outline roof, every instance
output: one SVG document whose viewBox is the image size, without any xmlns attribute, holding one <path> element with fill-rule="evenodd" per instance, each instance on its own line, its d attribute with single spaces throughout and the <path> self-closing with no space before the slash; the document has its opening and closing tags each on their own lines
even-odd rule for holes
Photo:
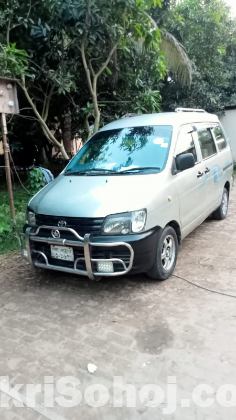
<svg viewBox="0 0 236 420">
<path fill-rule="evenodd" d="M 218 122 L 218 116 L 213 114 L 206 113 L 192 112 L 171 112 L 169 113 L 145 114 L 128 118 L 124 118 L 113 122 L 103 127 L 100 131 L 104 131 L 114 129 L 132 127 L 138 126 L 169 125 L 178 127 L 183 124 L 190 123 L 213 122 Z"/>
</svg>

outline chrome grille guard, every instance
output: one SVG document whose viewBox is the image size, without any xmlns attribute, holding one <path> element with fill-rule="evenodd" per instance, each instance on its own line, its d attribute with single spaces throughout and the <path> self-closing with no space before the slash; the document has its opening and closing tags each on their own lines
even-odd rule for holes
<svg viewBox="0 0 236 420">
<path fill-rule="evenodd" d="M 25 233 L 20 235 L 25 237 L 25 251 L 23 248 L 21 240 L 22 256 L 31 264 L 37 267 L 46 268 L 53 270 L 74 273 L 74 274 L 88 276 L 90 280 L 96 280 L 96 277 L 105 276 L 118 276 L 126 274 L 130 271 L 133 265 L 134 253 L 133 249 L 130 244 L 123 242 L 112 242 L 108 243 L 98 242 L 93 242 L 93 238 L 91 234 L 86 234 L 83 239 L 74 229 L 64 227 L 50 226 L 43 225 L 38 227 L 36 231 L 32 233 L 32 228 L 28 227 Z M 55 265 L 49 264 L 47 256 L 42 252 L 30 248 L 30 241 L 45 243 L 51 245 L 56 245 L 78 247 L 84 248 L 84 258 L 77 258 L 74 262 L 74 268 L 63 267 Z M 107 259 L 95 259 L 91 258 L 91 247 L 112 247 L 123 246 L 128 248 L 130 252 L 130 259 L 128 267 L 123 260 L 115 258 Z M 125 271 L 109 273 L 94 272 L 92 268 L 92 262 L 118 262 L 123 265 Z M 70 240 L 58 238 L 40 237 L 38 235 L 41 229 L 65 231 L 72 233 L 75 237 L 76 240 Z M 44 259 L 46 263 L 42 263 L 32 260 L 32 253 L 41 255 Z M 85 261 L 86 271 L 77 269 L 77 265 L 80 260 Z"/>
</svg>

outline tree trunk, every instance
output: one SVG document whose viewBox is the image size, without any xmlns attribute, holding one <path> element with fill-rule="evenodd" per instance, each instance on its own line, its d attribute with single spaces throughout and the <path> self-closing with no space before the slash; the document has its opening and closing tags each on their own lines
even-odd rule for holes
<svg viewBox="0 0 236 420">
<path fill-rule="evenodd" d="M 91 137 L 93 133 L 92 132 L 90 129 L 89 120 L 88 121 L 88 116 L 86 116 L 85 121 L 85 126 L 87 130 L 87 138 L 85 142 Z"/>
<path fill-rule="evenodd" d="M 89 69 L 86 57 L 86 52 L 85 50 L 87 46 L 87 35 L 85 34 L 82 40 L 81 45 L 81 52 L 83 64 L 86 73 L 89 90 L 92 98 L 94 110 L 94 116 L 95 118 L 93 135 L 99 130 L 101 116 L 98 103 L 97 92 L 97 82 L 99 77 L 103 73 L 117 48 L 119 41 L 116 42 L 111 49 L 106 60 L 99 69 L 97 73 L 95 73 L 90 60 L 90 67 Z M 92 73 L 92 78 L 90 77 Z"/>
<path fill-rule="evenodd" d="M 99 129 L 100 123 L 100 119 L 101 117 L 99 108 L 98 104 L 97 91 L 97 78 L 95 75 L 93 83 L 93 93 L 92 98 L 94 110 L 94 117 L 95 117 L 93 134 L 97 133 Z"/>
<path fill-rule="evenodd" d="M 72 142 L 71 123 L 71 114 L 69 109 L 68 111 L 66 111 L 63 117 L 62 131 L 63 137 L 63 143 L 67 154 L 70 159 L 72 158 Z"/>
<path fill-rule="evenodd" d="M 95 116 L 94 127 L 93 134 L 97 133 L 99 129 L 100 125 L 100 117 L 101 117 L 99 109 L 97 104 L 98 103 L 94 103 L 94 105 L 95 113 L 94 111 Z M 97 102 L 97 98 L 96 101 Z"/>
<path fill-rule="evenodd" d="M 68 156 L 65 150 L 64 145 L 57 141 L 56 139 L 45 122 L 43 118 L 39 113 L 32 99 L 29 94 L 25 84 L 25 77 L 23 74 L 21 77 L 21 82 L 18 81 L 18 83 L 23 90 L 27 99 L 31 106 L 33 111 L 35 114 L 42 128 L 45 135 L 49 141 L 59 148 L 63 158 L 68 161 Z"/>
</svg>

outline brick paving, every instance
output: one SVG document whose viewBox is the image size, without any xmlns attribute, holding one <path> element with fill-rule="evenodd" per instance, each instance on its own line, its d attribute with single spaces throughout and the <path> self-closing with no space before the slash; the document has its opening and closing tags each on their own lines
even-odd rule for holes
<svg viewBox="0 0 236 420">
<path fill-rule="evenodd" d="M 221 385 L 231 383 L 236 385 L 236 341 L 235 336 L 236 318 L 235 299 L 204 291 L 174 277 L 165 282 L 152 281 L 144 275 L 129 276 L 92 282 L 85 278 L 59 273 L 33 269 L 24 263 L 16 252 L 0 257 L 0 377 L 9 376 L 11 385 L 23 384 L 20 392 L 25 396 L 27 384 L 44 384 L 44 376 L 53 376 L 54 386 L 59 378 L 72 375 L 82 382 L 77 388 L 83 393 L 90 384 L 101 384 L 106 386 L 110 394 L 110 401 L 102 408 L 90 407 L 83 398 L 80 405 L 75 407 L 61 407 L 57 404 L 49 409 L 53 420 L 57 414 L 61 419 L 115 419 L 148 420 L 152 419 L 201 420 L 235 419 L 235 408 L 224 408 L 215 402 L 211 407 L 199 409 L 191 403 L 189 408 L 181 408 L 179 403 L 175 414 L 163 415 L 165 404 L 155 407 L 147 407 L 138 400 L 135 408 L 126 407 L 114 408 L 112 401 L 112 382 L 114 376 L 122 376 L 124 384 L 134 384 L 138 392 L 144 385 L 155 383 L 166 389 L 167 376 L 177 376 L 178 398 L 189 398 L 194 387 L 201 383 L 207 383 L 217 390 Z M 236 194 L 234 190 L 228 220 L 221 222 L 208 220 L 184 241 L 175 273 L 203 286 L 236 295 L 236 212 L 235 208 Z M 11 401 L 9 408 L 0 407 L 0 420 L 41 420 L 48 418 L 25 407 L 15 407 Z M 87 372 L 87 363 L 97 364 L 97 370 L 93 375 Z M 37 402 L 43 404 L 44 392 L 37 394 Z M 55 388 L 55 397 L 60 395 Z"/>
</svg>

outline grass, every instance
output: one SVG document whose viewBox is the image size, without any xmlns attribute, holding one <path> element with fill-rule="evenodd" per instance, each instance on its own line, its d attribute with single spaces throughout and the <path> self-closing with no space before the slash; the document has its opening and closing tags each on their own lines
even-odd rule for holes
<svg viewBox="0 0 236 420">
<path fill-rule="evenodd" d="M 12 231 L 11 218 L 10 211 L 9 198 L 5 178 L 0 185 L 0 254 L 5 254 L 6 252 L 15 250 L 19 249 L 19 244 L 17 239 Z M 16 225 L 18 230 L 22 230 L 24 224 L 25 216 L 25 211 L 28 203 L 31 197 L 31 195 L 24 190 L 20 185 L 15 184 L 15 187 L 13 191 L 16 217 Z"/>
</svg>

